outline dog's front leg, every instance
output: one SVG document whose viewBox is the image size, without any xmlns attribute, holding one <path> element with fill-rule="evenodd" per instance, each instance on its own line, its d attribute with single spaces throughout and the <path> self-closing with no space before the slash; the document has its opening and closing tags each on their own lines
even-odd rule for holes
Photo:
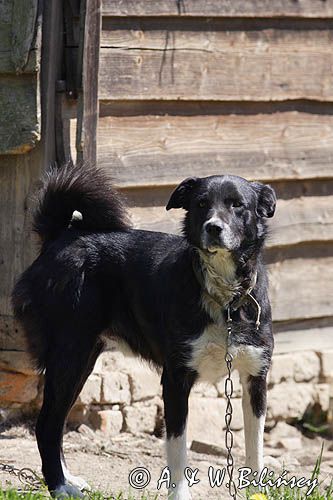
<svg viewBox="0 0 333 500">
<path fill-rule="evenodd" d="M 166 443 L 167 461 L 171 477 L 171 481 L 168 498 L 174 500 L 187 500 L 191 499 L 188 484 L 184 474 L 184 470 L 187 466 L 186 429 L 186 425 L 188 410 L 188 397 L 195 378 L 194 374 L 185 369 L 170 370 L 165 368 L 162 377 L 164 407 L 165 411 L 166 435 Z"/>
<path fill-rule="evenodd" d="M 246 467 L 252 468 L 252 472 L 256 471 L 260 473 L 264 466 L 263 461 L 263 444 L 264 428 L 266 412 L 266 395 L 267 391 L 266 382 L 266 376 L 260 376 L 242 375 L 241 380 L 243 391 L 242 401 L 244 421 L 245 444 L 246 452 Z"/>
</svg>

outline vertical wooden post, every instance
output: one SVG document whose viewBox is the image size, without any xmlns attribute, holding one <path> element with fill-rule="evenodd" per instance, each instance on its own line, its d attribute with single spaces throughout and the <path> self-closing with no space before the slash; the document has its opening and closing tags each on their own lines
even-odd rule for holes
<svg viewBox="0 0 333 500">
<path fill-rule="evenodd" d="M 81 32 L 80 33 L 79 58 L 79 89 L 78 112 L 76 143 L 77 153 L 77 162 L 87 162 L 92 165 L 96 164 L 96 146 L 97 126 L 99 109 L 98 100 L 98 80 L 101 20 L 101 0 L 82 0 L 80 19 Z"/>
<path fill-rule="evenodd" d="M 61 78 L 61 66 L 63 50 L 63 24 L 62 20 L 63 16 L 63 4 L 62 0 L 43 1 L 43 24 L 42 47 L 41 84 L 42 124 L 42 148 L 43 146 L 42 159 L 43 165 L 46 169 L 52 163 L 58 160 L 56 149 L 56 129 L 55 125 L 56 103 L 56 87 L 58 79 Z"/>
</svg>

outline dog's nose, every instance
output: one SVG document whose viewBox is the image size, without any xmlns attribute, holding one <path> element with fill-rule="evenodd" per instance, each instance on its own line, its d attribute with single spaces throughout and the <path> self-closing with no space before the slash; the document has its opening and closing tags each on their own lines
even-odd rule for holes
<svg viewBox="0 0 333 500">
<path fill-rule="evenodd" d="M 222 223 L 214 222 L 209 222 L 206 224 L 206 228 L 205 228 L 207 233 L 212 236 L 219 236 L 223 228 L 222 225 Z"/>
</svg>

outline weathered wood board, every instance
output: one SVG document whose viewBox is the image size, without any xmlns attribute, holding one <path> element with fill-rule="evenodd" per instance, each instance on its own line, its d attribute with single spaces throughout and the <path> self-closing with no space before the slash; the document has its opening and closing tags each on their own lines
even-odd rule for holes
<svg viewBox="0 0 333 500">
<path fill-rule="evenodd" d="M 1 0 L 0 5 L 0 73 L 30 73 L 38 70 L 39 61 L 35 25 L 36 27 L 38 0 Z"/>
<path fill-rule="evenodd" d="M 333 326 L 326 326 L 328 327 L 323 327 L 304 329 L 305 328 L 292 329 L 279 333 L 275 335 L 275 341 L 274 354 L 282 354 L 284 353 L 289 354 L 293 352 L 302 351 L 314 350 L 318 352 L 321 351 L 325 351 L 333 349 Z"/>
<path fill-rule="evenodd" d="M 28 207 L 30 206 L 29 199 L 33 185 L 40 175 L 40 145 L 26 155 L 1 156 L 0 161 L 0 184 L 1 188 L 0 205 L 0 277 L 0 314 L 6 316 L 12 316 L 11 299 L 11 293 L 16 279 L 31 263 L 37 252 L 37 246 L 32 244 L 32 235 Z"/>
<path fill-rule="evenodd" d="M 16 351 L 23 351 L 27 349 L 27 346 L 24 337 L 22 329 L 18 323 L 13 317 L 12 315 L 5 315 L 1 313 L 0 316 L 0 351 L 12 349 Z"/>
<path fill-rule="evenodd" d="M 81 79 L 78 106 L 78 123 L 76 144 L 78 161 L 85 161 L 95 165 L 96 161 L 96 140 L 98 116 L 98 76 L 100 44 L 101 20 L 101 0 L 87 0 L 81 3 L 83 31 L 80 49 L 82 64 L 80 72 Z"/>
<path fill-rule="evenodd" d="M 138 186 L 175 185 L 186 177 L 192 175 L 204 176 L 227 173 L 243 176 L 249 179 L 259 179 L 268 181 L 279 180 L 328 178 L 333 177 L 333 115 L 319 115 L 295 112 L 250 115 L 200 116 L 153 116 L 107 117 L 100 118 L 98 133 L 98 163 L 103 167 L 112 169 L 113 176 L 117 185 L 123 187 Z"/>
<path fill-rule="evenodd" d="M 321 101 L 329 101 L 333 99 L 333 73 L 327 69 L 333 66 L 333 29 L 307 30 L 268 29 L 241 31 L 227 29 L 218 31 L 208 30 L 204 25 L 196 30 L 185 29 L 181 30 L 160 29 L 148 30 L 145 23 L 142 27 L 139 20 L 134 26 L 129 25 L 129 29 L 117 29 L 116 23 L 112 22 L 109 27 L 105 21 L 101 39 L 99 98 L 103 100 L 114 99 L 160 99 L 246 101 L 277 101 L 289 99 L 311 99 Z"/>
<path fill-rule="evenodd" d="M 282 321 L 299 319 L 318 318 L 332 315 L 333 279 L 333 256 L 319 258 L 298 258 L 279 261 L 268 266 L 270 283 L 270 294 L 272 306 L 272 312 L 274 321 Z"/>
<path fill-rule="evenodd" d="M 0 75 L 0 108 L 1 112 L 0 129 L 0 154 L 22 154 L 31 150 L 36 144 L 40 138 L 39 96 L 38 91 L 38 75 L 36 74 L 17 76 L 9 75 Z"/>
<path fill-rule="evenodd" d="M 40 32 L 37 28 L 37 16 L 38 0 L 0 0 L 0 108 L 1 112 L 0 125 L 0 154 L 22 154 L 32 149 L 40 138 L 39 93 L 39 82 L 38 77 L 40 52 L 37 41 Z"/>
<path fill-rule="evenodd" d="M 333 17 L 333 0 L 304 0 L 300 1 L 290 0 L 192 0 L 120 0 L 103 0 L 103 11 L 104 15 L 115 16 L 173 16 L 181 14 L 183 16 L 229 16 L 227 17 L 248 16 L 269 17 L 276 16 L 281 17 L 285 16 L 306 17 Z"/>
<path fill-rule="evenodd" d="M 297 244 L 304 242 L 319 241 L 333 241 L 333 204 L 331 196 L 320 196 L 314 197 L 310 196 L 287 200 L 278 200 L 276 213 L 273 219 L 269 223 L 270 231 L 270 235 L 267 241 L 267 247 L 287 246 Z M 182 220 L 184 216 L 184 210 L 176 210 L 166 211 L 164 206 L 149 206 L 145 207 L 132 207 L 130 210 L 134 227 L 142 229 L 180 234 Z"/>
<path fill-rule="evenodd" d="M 293 245 L 305 242 L 328 241 L 333 241 L 333 197 L 332 196 L 311 196 L 278 201 L 276 213 L 271 222 L 271 233 L 267 243 L 268 247 Z"/>
<path fill-rule="evenodd" d="M 15 73 L 20 73 L 24 71 L 29 60 L 31 49 L 36 48 L 36 28 L 38 4 L 38 0 L 12 0 L 13 8 L 12 19 L 11 23 L 12 27 L 11 34 L 11 58 Z"/>
</svg>

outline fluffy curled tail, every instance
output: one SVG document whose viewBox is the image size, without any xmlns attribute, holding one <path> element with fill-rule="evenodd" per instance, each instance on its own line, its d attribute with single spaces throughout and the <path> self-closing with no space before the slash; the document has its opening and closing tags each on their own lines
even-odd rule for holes
<svg viewBox="0 0 333 500">
<path fill-rule="evenodd" d="M 129 227 L 129 221 L 122 198 L 118 192 L 114 190 L 106 173 L 99 169 L 86 166 L 74 166 L 70 163 L 64 166 L 50 169 L 43 178 L 41 187 L 37 195 L 37 205 L 34 213 L 33 222 L 34 231 L 39 235 L 44 245 L 56 239 L 60 234 L 72 222 L 75 227 L 85 230 L 103 231 L 124 230 Z M 72 221 L 74 210 L 82 213 L 82 219 Z"/>
</svg>

